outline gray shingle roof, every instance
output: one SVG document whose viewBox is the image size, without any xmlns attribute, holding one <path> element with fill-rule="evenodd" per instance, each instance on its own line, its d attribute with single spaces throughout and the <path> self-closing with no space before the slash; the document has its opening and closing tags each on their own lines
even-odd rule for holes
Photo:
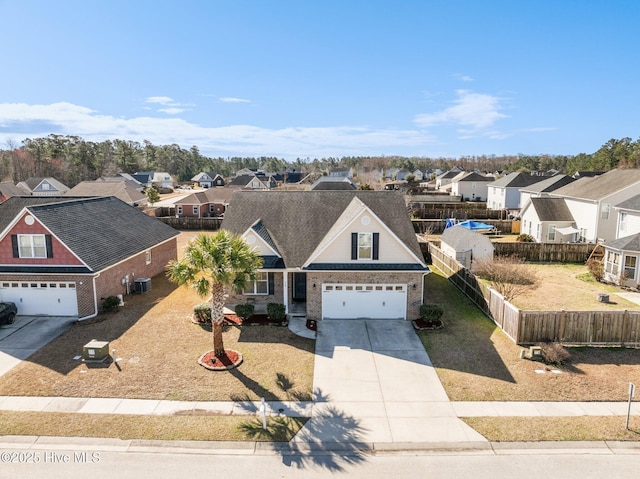
<svg viewBox="0 0 640 479">
<path fill-rule="evenodd" d="M 147 202 L 147 197 L 141 192 L 127 184 L 125 180 L 120 181 L 85 181 L 81 182 L 71 189 L 66 192 L 64 196 L 114 196 L 123 201 L 129 204 L 142 204 Z"/>
<path fill-rule="evenodd" d="M 238 191 L 233 195 L 221 227 L 234 233 L 241 234 L 248 230 L 257 220 L 262 220 L 263 227 L 267 228 L 287 267 L 301 267 L 314 251 L 320 242 L 339 219 L 343 212 L 350 204 L 354 197 L 358 198 L 378 216 L 419 259 L 422 255 L 402 195 L 395 191 L 266 191 L 262 192 Z"/>
<path fill-rule="evenodd" d="M 172 238 L 180 234 L 177 230 L 113 197 L 89 198 L 61 198 L 13 197 L 0 205 L 0 230 L 4 229 L 24 207 L 77 255 L 94 271 L 99 271 Z"/>
<path fill-rule="evenodd" d="M 581 178 L 553 192 L 554 195 L 575 198 L 591 200 L 600 200 L 623 189 L 637 184 L 640 185 L 640 169 L 616 169 L 598 176 Z"/>
<path fill-rule="evenodd" d="M 520 172 L 516 173 L 511 173 L 491 183 L 490 186 L 498 187 L 521 188 L 526 187 L 544 180 L 549 177 L 528 175 Z"/>
<path fill-rule="evenodd" d="M 531 198 L 532 207 L 533 205 L 540 221 L 575 221 L 563 198 L 558 198 L 542 197 L 540 198 Z"/>
<path fill-rule="evenodd" d="M 640 252 L 640 233 L 633 235 L 617 239 L 606 243 L 605 247 L 621 250 L 628 251 Z"/>
<path fill-rule="evenodd" d="M 558 174 L 526 187 L 522 188 L 522 191 L 531 192 L 548 192 L 556 190 L 566 185 L 575 181 L 575 179 L 569 176 L 562 174 Z"/>
<path fill-rule="evenodd" d="M 616 205 L 617 208 L 636 211 L 640 211 L 640 194 L 639 194 L 620 203 Z"/>
</svg>

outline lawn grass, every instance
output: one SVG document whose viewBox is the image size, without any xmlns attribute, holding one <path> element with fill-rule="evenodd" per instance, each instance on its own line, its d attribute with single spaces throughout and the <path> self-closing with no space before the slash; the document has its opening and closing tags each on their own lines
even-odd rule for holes
<svg viewBox="0 0 640 479">
<path fill-rule="evenodd" d="M 634 417 L 630 418 L 629 430 L 626 429 L 626 417 L 613 417 L 609 416 L 603 417 L 586 416 L 584 417 L 485 417 L 463 418 L 466 423 L 490 441 L 509 442 L 556 441 L 640 441 L 640 418 Z"/>
<path fill-rule="evenodd" d="M 445 329 L 419 332 L 420 336 L 450 399 L 456 401 L 623 401 L 627 399 L 629 382 L 640 383 L 640 355 L 638 350 L 618 348 L 574 347 L 568 349 L 571 355 L 570 363 L 560 369 L 561 374 L 553 374 L 543 363 L 520 358 L 521 348 L 509 338 L 469 300 L 446 279 L 435 267 L 433 273 L 427 276 L 425 302 L 442 304 L 445 311 L 443 318 Z"/>
<path fill-rule="evenodd" d="M 191 322 L 192 307 L 202 301 L 191 288 L 177 287 L 162 275 L 152 279 L 152 290 L 146 294 L 128 296 L 119 312 L 102 315 L 94 320 L 80 322 L 4 375 L 0 384 L 0 395 L 83 397 L 107 397 L 203 401 L 265 400 L 308 400 L 311 396 L 313 377 L 314 341 L 295 335 L 285 327 L 271 326 L 226 326 L 224 334 L 225 347 L 241 352 L 245 360 L 238 368 L 222 372 L 212 372 L 199 365 L 197 359 L 213 347 L 211 330 Z M 110 341 L 111 350 L 120 360 L 116 363 L 92 365 L 73 358 L 82 353 L 82 346 L 93 339 Z M 281 387 L 284 383 L 292 384 L 286 391 Z"/>
<path fill-rule="evenodd" d="M 262 430 L 262 422 L 254 416 L 208 416 L 204 415 L 182 416 L 154 416 L 44 412 L 0 411 L 0 422 L 2 426 L 2 433 L 7 435 L 118 438 L 123 440 L 136 439 L 163 440 L 232 441 L 289 441 L 306 422 L 307 418 L 287 418 L 271 417 L 267 418 L 267 430 Z"/>
</svg>

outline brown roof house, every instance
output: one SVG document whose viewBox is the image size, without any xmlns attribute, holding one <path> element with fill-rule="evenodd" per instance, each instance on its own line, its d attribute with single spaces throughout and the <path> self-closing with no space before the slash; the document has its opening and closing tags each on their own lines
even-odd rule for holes
<svg viewBox="0 0 640 479">
<path fill-rule="evenodd" d="M 231 197 L 234 192 L 234 189 L 219 187 L 212 187 L 204 190 L 195 192 L 175 202 L 174 205 L 176 209 L 176 216 L 181 217 L 185 216 L 198 218 L 209 217 L 223 217 Z"/>
<path fill-rule="evenodd" d="M 229 304 L 253 303 L 261 307 L 273 302 L 284 304 L 288 312 L 304 310 L 307 318 L 315 320 L 339 318 L 417 319 L 423 299 L 423 278 L 430 272 L 423 259 L 402 195 L 395 191 L 300 191 L 238 192 L 233 195 L 221 228 L 240 235 L 261 254 L 264 264 L 256 281 L 241 294 L 230 293 Z"/>
<path fill-rule="evenodd" d="M 11 301 L 17 304 L 18 315 L 70 316 L 82 319 L 95 316 L 101 308 L 101 299 L 132 292 L 142 280 L 144 289 L 150 287 L 150 278 L 163 273 L 168 262 L 177 257 L 177 239 L 178 231 L 114 197 L 73 198 L 69 197 L 19 197 L 15 196 L 0 204 L 0 301 Z"/>
</svg>

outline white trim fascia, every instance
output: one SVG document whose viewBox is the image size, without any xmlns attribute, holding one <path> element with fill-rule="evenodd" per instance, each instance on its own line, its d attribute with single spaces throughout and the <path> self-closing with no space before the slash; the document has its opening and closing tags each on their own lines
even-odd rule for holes
<svg viewBox="0 0 640 479">
<path fill-rule="evenodd" d="M 282 258 L 282 256 L 276 251 L 261 237 L 255 232 L 252 230 L 255 225 L 262 220 L 259 219 L 250 226 L 241 236 L 245 241 L 246 243 L 246 235 L 250 233 L 252 233 L 256 238 L 258 240 L 270 250 L 276 256 L 280 258 Z M 278 269 L 279 271 L 282 269 Z"/>
</svg>

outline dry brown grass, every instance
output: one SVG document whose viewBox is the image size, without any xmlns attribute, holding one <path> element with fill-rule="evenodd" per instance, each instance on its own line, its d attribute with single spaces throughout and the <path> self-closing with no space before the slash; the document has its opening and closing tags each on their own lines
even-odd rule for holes
<svg viewBox="0 0 640 479">
<path fill-rule="evenodd" d="M 586 265 L 578 264 L 528 264 L 526 266 L 534 271 L 539 280 L 537 287 L 526 292 L 513 300 L 514 305 L 524 310 L 625 310 L 639 310 L 640 306 L 614 294 L 623 290 L 615 286 L 597 282 L 589 277 Z M 610 297 L 610 303 L 602 303 L 597 301 L 598 293 L 608 293 Z"/>
<path fill-rule="evenodd" d="M 568 349 L 571 354 L 570 362 L 561 368 L 561 374 L 552 374 L 543 363 L 519 358 L 520 348 L 434 268 L 426 280 L 427 302 L 441 304 L 444 308 L 444 329 L 419 333 L 450 399 L 460 401 L 621 401 L 627 400 L 629 382 L 640 383 L 640 352 L 634 349 L 573 347 Z M 535 370 L 544 370 L 541 375 Z"/>
<path fill-rule="evenodd" d="M 251 430 L 263 428 L 261 422 L 254 417 L 248 416 L 152 416 L 99 414 L 47 413 L 22 412 L 18 411 L 5 412 L 0 411 L 0 421 L 3 426 L 3 434 L 33 436 L 33 435 L 71 437 L 95 437 L 118 438 L 123 440 L 136 439 L 163 440 L 234 441 L 256 440 L 267 441 L 289 441 L 306 422 L 306 418 L 267 418 L 268 430 L 259 435 L 251 434 Z"/>
<path fill-rule="evenodd" d="M 152 290 L 146 294 L 128 296 L 119 312 L 76 324 L 64 334 L 47 345 L 3 376 L 0 386 L 0 395 L 139 398 L 181 400 L 259 400 L 262 396 L 269 400 L 284 400 L 290 398 L 278 385 L 278 374 L 295 384 L 291 392 L 300 398 L 310 398 L 313 378 L 314 341 L 296 336 L 285 327 L 265 326 L 226 327 L 224 333 L 225 347 L 243 353 L 244 361 L 237 369 L 223 372 L 210 372 L 197 363 L 199 356 L 213 347 L 211 331 L 190 322 L 192 307 L 202 301 L 194 291 L 185 287 L 178 288 L 162 275 L 152 279 Z M 89 365 L 73 358 L 81 353 L 83 345 L 93 339 L 110 341 L 111 348 L 121 360 L 117 364 Z"/>
<path fill-rule="evenodd" d="M 629 425 L 630 429 L 626 430 L 626 417 L 592 417 L 490 417 L 464 418 L 465 422 L 489 440 L 505 442 L 515 441 L 519 442 L 538 441 L 640 441 L 640 418 L 632 417 Z"/>
</svg>

